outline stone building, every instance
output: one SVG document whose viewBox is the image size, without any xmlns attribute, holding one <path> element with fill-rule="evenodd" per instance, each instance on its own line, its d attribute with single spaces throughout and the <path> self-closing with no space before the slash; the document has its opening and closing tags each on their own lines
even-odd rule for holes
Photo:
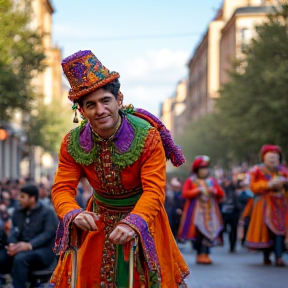
<svg viewBox="0 0 288 288">
<path fill-rule="evenodd" d="M 186 111 L 187 107 L 186 103 L 187 93 L 187 79 L 182 79 L 177 85 L 175 93 L 170 97 L 165 100 L 162 104 L 160 110 L 160 118 L 163 123 L 170 132 L 174 140 L 176 140 L 176 144 L 178 141 L 178 137 L 184 134 L 184 128 L 187 121 L 186 117 L 187 117 Z M 169 160 L 166 165 L 166 169 L 167 173 L 175 171 L 175 168 Z"/>
<path fill-rule="evenodd" d="M 189 72 L 188 83 L 187 109 L 188 117 L 188 121 L 197 121 L 201 116 L 213 111 L 214 99 L 218 97 L 219 83 L 219 45 L 221 37 L 221 30 L 224 25 L 222 18 L 222 10 L 220 9 L 214 20 L 210 22 L 207 31 L 195 51 L 188 63 Z"/>
<path fill-rule="evenodd" d="M 184 131 L 186 120 L 186 110 L 187 104 L 186 106 L 187 88 L 187 80 L 183 78 L 177 85 L 174 95 L 164 101 L 161 108 L 160 115 L 161 120 L 170 132 L 173 138 L 179 137 Z"/>
<path fill-rule="evenodd" d="M 32 15 L 31 27 L 36 29 L 43 37 L 43 41 L 44 51 L 46 56 L 45 63 L 47 67 L 43 73 L 33 79 L 31 84 L 33 85 L 36 93 L 43 95 L 44 103 L 49 105 L 54 100 L 59 101 L 63 97 L 61 73 L 61 68 L 59 64 L 61 61 L 61 50 L 52 44 L 52 17 L 54 9 L 50 0 L 32 0 L 33 16 Z M 10 123 L 1 123 L 0 130 L 6 131 L 2 136 L 5 134 L 5 137 L 0 138 L 0 180 L 6 178 L 18 178 L 22 174 L 29 174 L 38 181 L 40 178 L 40 173 L 42 162 L 41 156 L 43 152 L 40 147 L 34 147 L 33 151 L 33 155 L 30 155 L 30 159 L 23 159 L 23 150 L 27 138 L 21 124 L 24 116 L 19 113 L 15 113 L 14 118 Z M 25 5 L 25 0 L 22 4 Z"/>
<path fill-rule="evenodd" d="M 220 45 L 220 86 L 228 82 L 229 80 L 229 70 L 231 70 L 233 61 L 236 60 L 241 60 L 245 57 L 243 53 L 244 50 L 250 42 L 252 38 L 255 38 L 256 34 L 255 27 L 260 24 L 267 20 L 267 12 L 271 11 L 271 6 L 249 6 L 237 8 L 227 22 L 225 26 L 222 30 Z"/>
<path fill-rule="evenodd" d="M 220 86 L 229 81 L 228 72 L 232 67 L 233 60 L 243 58 L 243 47 L 249 44 L 250 40 L 256 35 L 255 27 L 265 21 L 268 12 L 271 11 L 271 7 L 278 2 L 274 0 L 224 0 L 222 7 L 218 11 L 216 16 L 209 24 L 207 30 L 193 54 L 188 63 L 189 70 L 187 104 L 188 121 L 197 121 L 203 116 L 213 111 L 215 100 L 219 95 Z"/>
</svg>

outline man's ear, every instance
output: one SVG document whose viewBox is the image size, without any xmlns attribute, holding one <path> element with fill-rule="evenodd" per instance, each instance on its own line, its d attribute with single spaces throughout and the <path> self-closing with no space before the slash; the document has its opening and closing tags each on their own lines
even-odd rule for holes
<svg viewBox="0 0 288 288">
<path fill-rule="evenodd" d="M 83 108 L 79 106 L 78 110 L 81 115 L 81 118 L 86 119 L 84 115 L 84 113 Z"/>
<path fill-rule="evenodd" d="M 117 101 L 120 108 L 124 107 L 123 106 L 123 94 L 119 91 L 117 95 Z"/>
</svg>

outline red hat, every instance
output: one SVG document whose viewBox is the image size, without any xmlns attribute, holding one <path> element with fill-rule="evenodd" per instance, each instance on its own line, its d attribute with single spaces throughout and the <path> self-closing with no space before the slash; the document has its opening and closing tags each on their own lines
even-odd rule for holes
<svg viewBox="0 0 288 288">
<path fill-rule="evenodd" d="M 280 157 L 281 160 L 282 155 L 282 151 L 280 147 L 276 145 L 263 145 L 260 152 L 261 156 L 261 160 L 263 161 L 264 157 L 265 154 L 269 152 L 271 152 L 278 153 Z"/>
<path fill-rule="evenodd" d="M 208 156 L 204 155 L 198 155 L 200 156 L 196 156 L 194 161 L 192 165 L 192 172 L 196 173 L 198 169 L 202 167 L 208 167 L 210 163 L 210 158 Z"/>
</svg>

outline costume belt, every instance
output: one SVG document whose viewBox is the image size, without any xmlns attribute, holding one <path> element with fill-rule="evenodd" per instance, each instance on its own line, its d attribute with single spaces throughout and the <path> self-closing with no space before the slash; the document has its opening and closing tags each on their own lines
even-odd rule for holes
<svg viewBox="0 0 288 288">
<path fill-rule="evenodd" d="M 129 210 L 131 211 L 141 196 L 142 193 L 139 193 L 132 195 L 130 195 L 124 199 L 125 193 L 122 198 L 116 198 L 115 195 L 109 195 L 109 199 L 108 197 L 104 197 L 99 194 L 94 190 L 93 192 L 93 196 L 95 201 L 97 205 L 98 206 L 105 209 L 115 211 L 125 211 Z M 142 190 L 138 191 L 142 192 Z"/>
</svg>

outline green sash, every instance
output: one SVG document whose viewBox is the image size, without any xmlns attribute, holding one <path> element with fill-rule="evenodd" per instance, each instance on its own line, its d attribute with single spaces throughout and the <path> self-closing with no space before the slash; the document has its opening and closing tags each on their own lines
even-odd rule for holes
<svg viewBox="0 0 288 288">
<path fill-rule="evenodd" d="M 138 194 L 131 196 L 128 198 L 119 199 L 107 198 L 100 196 L 94 189 L 93 194 L 93 195 L 97 201 L 105 205 L 110 206 L 120 207 L 131 206 L 135 205 L 141 196 L 141 194 Z"/>
</svg>

